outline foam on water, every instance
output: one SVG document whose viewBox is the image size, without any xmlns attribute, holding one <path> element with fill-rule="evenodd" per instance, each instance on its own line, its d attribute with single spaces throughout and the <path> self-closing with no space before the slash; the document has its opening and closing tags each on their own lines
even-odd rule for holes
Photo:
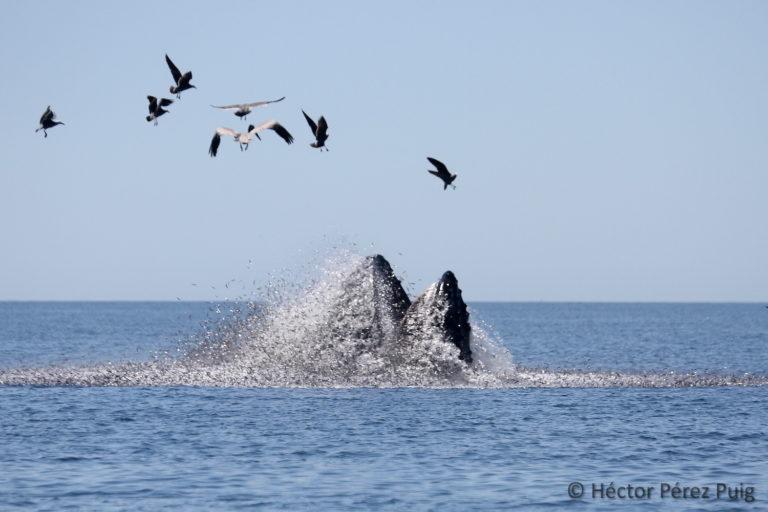
<svg viewBox="0 0 768 512">
<path fill-rule="evenodd" d="M 405 341 L 396 335 L 397 326 L 386 320 L 392 317 L 385 301 L 377 301 L 376 273 L 359 273 L 362 257 L 345 253 L 332 258 L 318 269 L 318 275 L 302 284 L 287 280 L 277 280 L 277 284 L 267 287 L 263 299 L 204 332 L 177 355 L 159 354 L 152 361 L 107 363 L 82 366 L 0 369 L 0 385 L 83 386 L 217 386 L 240 387 L 628 387 L 686 387 L 768 385 L 768 377 L 752 375 L 702 375 L 694 373 L 639 373 L 525 368 L 514 363 L 510 352 L 481 326 L 473 323 L 471 343 L 474 359 L 470 366 L 459 360 L 459 348 L 444 341 L 440 332 L 425 330 L 417 338 Z M 371 317 L 376 317 L 382 327 L 373 337 L 358 335 L 369 329 Z M 350 275 L 355 279 L 355 287 L 348 286 Z"/>
</svg>

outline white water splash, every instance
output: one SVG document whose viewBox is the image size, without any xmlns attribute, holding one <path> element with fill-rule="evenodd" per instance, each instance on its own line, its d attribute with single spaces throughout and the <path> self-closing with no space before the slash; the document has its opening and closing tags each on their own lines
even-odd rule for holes
<svg viewBox="0 0 768 512">
<path fill-rule="evenodd" d="M 459 360 L 459 348 L 445 342 L 437 329 L 423 328 L 416 339 L 400 337 L 387 300 L 377 300 L 381 290 L 375 274 L 360 270 L 363 257 L 343 253 L 331 259 L 319 269 L 319 275 L 304 285 L 280 279 L 266 290 L 264 300 L 253 304 L 246 314 L 234 315 L 225 322 L 206 332 L 179 357 L 159 356 L 152 361 L 70 367 L 0 369 L 0 385 L 84 386 L 216 386 L 239 387 L 497 387 L 680 387 L 768 385 L 768 378 L 748 375 L 736 376 L 665 373 L 634 373 L 550 370 L 525 368 L 515 364 L 508 350 L 479 325 L 473 323 L 471 344 L 474 360 L 470 366 Z M 378 328 L 371 332 L 373 320 Z"/>
</svg>

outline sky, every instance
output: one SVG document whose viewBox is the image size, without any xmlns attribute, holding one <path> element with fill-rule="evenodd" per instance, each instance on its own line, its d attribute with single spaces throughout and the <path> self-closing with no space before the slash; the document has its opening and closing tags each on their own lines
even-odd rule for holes
<svg viewBox="0 0 768 512">
<path fill-rule="evenodd" d="M 246 293 L 277 271 L 299 267 L 336 247 L 386 256 L 415 293 L 453 269 L 468 300 L 541 301 L 765 301 L 768 291 L 768 3 L 759 1 L 569 1 L 207 2 L 187 1 L 106 3 L 102 2 L 11 1 L 4 5 L 0 27 L 0 300 L 211 300 L 227 298 L 222 286 L 234 278 Z M 215 160 L 206 153 L 216 126 L 238 128 L 273 117 L 297 138 L 291 147 L 270 132 L 243 154 L 226 138 Z M 163 59 L 166 51 L 183 71 L 192 69 L 198 89 L 185 92 L 156 127 L 145 121 L 148 94 L 170 96 L 171 77 Z M 280 98 L 287 98 L 242 120 L 208 105 Z M 329 120 L 329 153 L 316 151 L 300 109 Z M 453 191 L 428 174 L 427 155 L 443 160 L 458 176 Z M 67 125 L 51 129 L 47 139 L 34 131 L 41 113 L 49 103 Z"/>
</svg>

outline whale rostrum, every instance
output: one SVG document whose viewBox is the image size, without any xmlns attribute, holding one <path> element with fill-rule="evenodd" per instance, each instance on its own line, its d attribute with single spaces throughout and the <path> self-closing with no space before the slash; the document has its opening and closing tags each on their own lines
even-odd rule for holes
<svg viewBox="0 0 768 512">
<path fill-rule="evenodd" d="M 467 363 L 472 363 L 472 351 L 470 345 L 471 329 L 467 307 L 462 297 L 462 293 L 455 275 L 450 271 L 446 271 L 439 281 L 429 286 L 411 305 L 408 309 L 402 323 L 402 333 L 407 338 L 413 338 L 436 333 L 445 341 L 454 344 L 459 350 L 459 358 Z"/>
<path fill-rule="evenodd" d="M 455 275 L 450 271 L 445 272 L 439 281 L 431 285 L 412 302 L 394 273 L 390 264 L 383 256 L 378 254 L 365 258 L 343 281 L 340 296 L 329 320 L 331 331 L 336 338 L 355 339 L 358 350 L 373 349 L 387 343 L 398 345 L 412 343 L 428 338 L 441 340 L 458 348 L 458 358 L 466 363 L 472 363 L 471 334 L 469 314 Z"/>
</svg>

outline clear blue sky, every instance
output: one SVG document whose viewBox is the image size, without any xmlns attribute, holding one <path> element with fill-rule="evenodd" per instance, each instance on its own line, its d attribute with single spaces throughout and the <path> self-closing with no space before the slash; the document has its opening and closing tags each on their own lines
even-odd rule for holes
<svg viewBox="0 0 768 512">
<path fill-rule="evenodd" d="M 454 269 L 469 300 L 699 301 L 764 300 L 768 299 L 768 5 L 762 1 L 550 2 L 207 2 L 89 2 L 6 2 L 0 22 L 0 242 L 0 299 L 212 299 L 229 278 L 262 280 L 271 270 L 299 264 L 338 241 L 387 256 L 420 290 L 447 269 Z M 242 155 L 233 141 L 223 140 L 219 158 L 209 159 L 206 149 L 216 126 L 242 127 L 247 123 L 207 105 L 284 96 L 288 99 L 253 116 L 253 122 L 274 117 L 295 134 L 296 144 L 288 147 L 271 132 Z M 186 93 L 156 127 L 146 122 L 146 94 L 169 96 L 170 75 L 162 57 L 167 51 L 183 70 L 192 69 L 198 89 Z M 314 151 L 300 108 L 330 121 L 329 153 Z M 457 190 L 445 190 L 427 171 L 426 155 L 439 157 L 458 173 Z M 49 103 L 67 125 L 51 130 L 47 140 L 34 133 L 39 116 Z"/>
</svg>

